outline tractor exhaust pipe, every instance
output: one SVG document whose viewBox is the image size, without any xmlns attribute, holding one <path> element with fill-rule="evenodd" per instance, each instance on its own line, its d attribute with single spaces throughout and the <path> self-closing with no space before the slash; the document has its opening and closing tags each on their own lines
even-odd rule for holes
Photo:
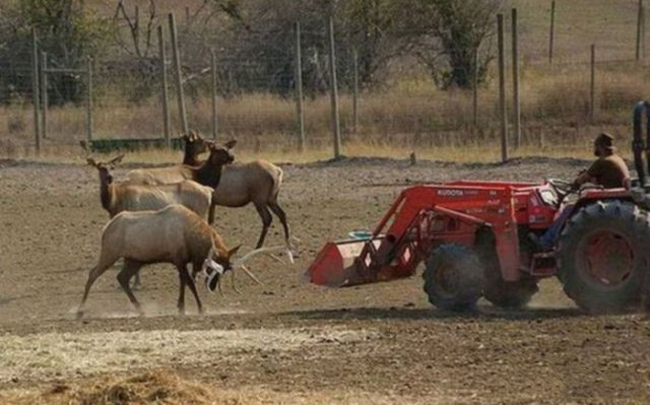
<svg viewBox="0 0 650 405">
<path fill-rule="evenodd" d="M 639 179 L 640 186 L 644 189 L 648 188 L 647 179 L 648 181 L 648 173 L 650 173 L 650 103 L 647 101 L 640 101 L 635 105 L 633 120 L 633 127 L 634 129 L 632 147 L 634 155 L 634 160 L 635 166 Z M 644 111 L 646 118 L 646 140 L 644 143 L 642 124 Z M 644 163 L 643 153 L 645 150 L 646 162 Z"/>
</svg>

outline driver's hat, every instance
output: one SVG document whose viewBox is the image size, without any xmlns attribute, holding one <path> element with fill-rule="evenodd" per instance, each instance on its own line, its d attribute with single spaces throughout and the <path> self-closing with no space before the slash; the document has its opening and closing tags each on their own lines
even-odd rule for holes
<svg viewBox="0 0 650 405">
<path fill-rule="evenodd" d="M 609 151 L 614 151 L 615 147 L 614 148 L 613 143 L 614 137 L 608 133 L 604 132 L 597 136 L 594 142 L 595 145 L 600 146 Z"/>
</svg>

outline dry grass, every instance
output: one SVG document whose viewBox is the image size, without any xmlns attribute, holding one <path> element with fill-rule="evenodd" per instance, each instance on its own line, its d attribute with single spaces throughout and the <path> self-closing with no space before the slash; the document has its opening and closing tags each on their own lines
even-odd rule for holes
<svg viewBox="0 0 650 405">
<path fill-rule="evenodd" d="M 343 404 L 368 404 L 379 405 L 399 403 L 420 404 L 443 404 L 455 402 L 456 398 L 452 396 L 441 395 L 435 398 L 425 398 L 392 394 L 382 394 L 349 389 L 329 390 L 314 389 L 308 392 L 301 390 L 286 392 L 258 386 L 242 386 L 234 388 L 228 388 L 221 385 L 210 384 L 164 369 L 160 369 L 143 373 L 139 373 L 131 377 L 117 376 L 105 376 L 93 379 L 53 384 L 41 392 L 35 392 L 33 388 L 29 390 L 12 390 L 4 393 L 0 391 L 0 399 L 5 403 L 25 405 L 31 404 L 102 405 L 152 404 L 176 404 L 180 405 L 203 404 L 243 405 L 248 404 L 295 404 L 308 405 Z"/>
<path fill-rule="evenodd" d="M 415 75 L 402 79 L 384 91 L 365 92 L 360 98 L 358 134 L 375 136 L 399 133 L 428 134 L 443 131 L 456 131 L 472 126 L 472 95 L 470 91 L 436 89 L 426 78 Z M 522 113 L 525 124 L 554 123 L 566 125 L 585 124 L 589 116 L 589 69 L 587 65 L 568 65 L 553 67 L 536 65 L 524 67 L 522 74 Z M 251 94 L 230 98 L 220 98 L 217 103 L 219 134 L 228 137 L 252 137 L 273 134 L 295 135 L 297 125 L 296 107 L 293 99 L 266 94 Z M 598 65 L 596 90 L 597 112 L 595 124 L 627 124 L 632 105 L 650 91 L 650 75 L 646 65 L 621 62 Z M 94 133 L 97 138 L 128 138 L 160 136 L 162 132 L 162 108 L 156 96 L 140 104 L 131 104 L 117 100 L 95 100 L 94 117 Z M 52 139 L 63 141 L 73 138 L 82 139 L 85 135 L 86 109 L 82 106 L 69 105 L 64 107 L 50 107 L 48 115 L 48 134 Z M 28 104 L 0 108 L 0 121 L 5 123 L 2 129 L 16 139 L 29 139 L 33 131 L 33 112 Z M 326 136 L 330 130 L 330 101 L 327 94 L 316 98 L 305 100 L 305 115 L 306 131 L 309 137 Z M 493 78 L 479 92 L 479 122 L 483 128 L 498 127 L 497 88 Z M 211 103 L 209 97 L 199 97 L 187 101 L 188 120 L 193 127 L 205 132 L 211 132 Z M 341 122 L 344 133 L 352 133 L 352 100 L 349 94 L 342 94 L 340 101 Z M 174 131 L 180 128 L 175 106 L 175 100 L 171 100 L 171 124 Z"/>
<path fill-rule="evenodd" d="M 388 90 L 363 94 L 360 103 L 360 119 L 357 134 L 352 131 L 351 98 L 345 94 L 341 99 L 341 118 L 346 155 L 405 157 L 413 150 L 424 158 L 459 161 L 480 160 L 497 160 L 500 155 L 500 133 L 494 80 L 479 92 L 479 127 L 471 126 L 471 93 L 457 90 L 447 91 L 437 90 L 424 79 L 418 77 L 398 82 Z M 589 87 L 586 68 L 581 65 L 550 68 L 530 66 L 524 69 L 522 93 L 523 147 L 516 155 L 540 154 L 558 156 L 564 156 L 590 152 L 586 146 L 594 134 L 602 130 L 610 130 L 627 142 L 630 132 L 630 110 L 634 103 L 650 92 L 648 81 L 650 75 L 645 66 L 624 63 L 601 65 L 598 74 L 596 123 L 589 124 Z M 239 140 L 238 154 L 245 159 L 262 156 L 270 160 L 296 162 L 326 159 L 331 156 L 330 113 L 328 96 L 305 100 L 308 151 L 303 154 L 296 154 L 296 116 L 294 101 L 266 94 L 253 94 L 219 101 L 219 139 L 235 138 Z M 95 110 L 95 137 L 100 138 L 161 137 L 162 123 L 159 102 L 154 99 L 140 105 L 104 104 L 98 99 Z M 77 159 L 82 155 L 76 141 L 85 138 L 85 109 L 79 105 L 51 109 L 48 118 L 48 138 L 44 143 L 42 158 Z M 0 109 L 0 121 L 5 123 L 8 136 L 0 140 L 0 157 L 33 157 L 32 112 L 27 106 L 13 106 Z M 193 126 L 205 134 L 210 134 L 211 110 L 209 99 L 199 98 L 188 103 L 188 117 Z M 178 155 L 162 152 L 147 152 L 132 155 L 132 159 L 141 159 L 146 162 L 178 161 Z M 172 128 L 180 128 L 173 115 Z"/>
<path fill-rule="evenodd" d="M 603 61 L 633 58 L 636 1 L 578 0 L 558 2 L 556 29 L 556 65 L 545 64 L 548 47 L 548 2 L 533 0 L 504 1 L 504 10 L 515 5 L 519 10 L 523 53 L 522 90 L 522 112 L 524 148 L 516 153 L 520 155 L 535 154 L 568 155 L 582 149 L 589 138 L 602 129 L 612 130 L 625 140 L 629 135 L 630 111 L 634 103 L 650 93 L 648 65 L 629 62 L 603 62 L 598 65 L 596 90 L 597 110 L 595 122 L 589 123 L 589 43 L 598 43 L 598 59 Z M 352 129 L 352 98 L 342 88 L 341 105 L 341 121 L 346 155 L 405 156 L 413 149 L 426 158 L 447 160 L 493 160 L 499 157 L 499 123 L 496 81 L 493 71 L 487 85 L 479 90 L 479 126 L 472 126 L 472 94 L 466 91 L 436 89 L 422 72 L 400 72 L 385 89 L 362 93 L 359 107 L 359 124 L 356 132 Z M 218 100 L 219 138 L 238 138 L 240 156 L 251 157 L 263 156 L 280 161 L 307 161 L 330 157 L 330 101 L 327 95 L 305 100 L 305 121 L 309 152 L 299 155 L 295 153 L 297 120 L 294 100 L 267 94 L 249 94 L 242 96 Z M 95 100 L 94 133 L 97 138 L 139 138 L 161 136 L 163 127 L 160 99 L 153 97 L 139 104 L 129 104 L 109 90 Z M 83 105 L 50 108 L 44 156 L 68 159 L 77 158 L 76 140 L 85 138 L 86 113 Z M 28 157 L 33 155 L 32 111 L 27 104 L 0 108 L 0 132 L 8 135 L 0 137 L 0 157 Z M 187 101 L 189 125 L 205 134 L 211 133 L 211 103 L 207 94 L 203 93 Z M 147 161 L 176 161 L 176 156 L 158 152 L 148 152 L 132 156 Z M 90 3 L 102 13 L 110 13 L 115 5 L 105 0 L 96 0 Z M 172 10 L 182 14 L 185 10 L 174 2 L 160 1 L 160 13 Z M 180 126 L 176 111 L 176 101 L 170 102 L 173 133 L 177 133 Z M 199 6 L 199 1 L 186 3 L 191 8 Z"/>
</svg>

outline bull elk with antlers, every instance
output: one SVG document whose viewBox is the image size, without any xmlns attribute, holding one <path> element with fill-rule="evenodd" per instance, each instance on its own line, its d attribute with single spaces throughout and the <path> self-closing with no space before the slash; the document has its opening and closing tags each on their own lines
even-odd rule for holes
<svg viewBox="0 0 650 405">
<path fill-rule="evenodd" d="M 169 263 L 174 265 L 179 273 L 180 287 L 177 306 L 180 314 L 184 314 L 184 295 L 186 286 L 189 287 L 195 299 L 199 312 L 203 313 L 203 307 L 195 285 L 195 277 L 202 269 L 209 277 L 208 287 L 213 290 L 226 272 L 241 269 L 257 282 L 257 279 L 245 268 L 245 263 L 258 254 L 282 250 L 287 248 L 260 249 L 250 252 L 239 260 L 231 260 L 240 247 L 228 249 L 220 235 L 196 214 L 181 205 L 172 205 L 157 211 L 123 212 L 117 215 L 104 227 L 98 264 L 90 271 L 85 287 L 82 300 L 77 312 L 77 318 L 83 317 L 85 304 L 92 286 L 97 279 L 120 258 L 124 258 L 124 265 L 117 277 L 119 283 L 138 312 L 142 315 L 142 310 L 129 285 L 129 281 L 144 265 L 158 263 Z M 191 263 L 192 273 L 188 273 L 188 267 Z"/>
</svg>

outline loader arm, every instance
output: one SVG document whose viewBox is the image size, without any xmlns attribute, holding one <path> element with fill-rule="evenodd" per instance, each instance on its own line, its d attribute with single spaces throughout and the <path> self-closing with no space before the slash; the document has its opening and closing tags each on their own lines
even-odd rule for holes
<svg viewBox="0 0 650 405">
<path fill-rule="evenodd" d="M 504 270 L 504 278 L 516 280 L 519 276 L 519 261 L 517 228 L 514 215 L 514 199 L 512 189 L 506 186 L 493 187 L 453 185 L 427 185 L 413 187 L 403 190 L 378 225 L 369 239 L 360 241 L 343 241 L 326 245 L 307 272 L 311 281 L 317 284 L 332 286 L 344 286 L 391 280 L 413 275 L 418 264 L 429 255 L 433 249 L 442 243 L 453 243 L 472 247 L 478 229 L 484 227 L 493 228 L 497 243 L 496 247 L 500 262 Z"/>
</svg>

